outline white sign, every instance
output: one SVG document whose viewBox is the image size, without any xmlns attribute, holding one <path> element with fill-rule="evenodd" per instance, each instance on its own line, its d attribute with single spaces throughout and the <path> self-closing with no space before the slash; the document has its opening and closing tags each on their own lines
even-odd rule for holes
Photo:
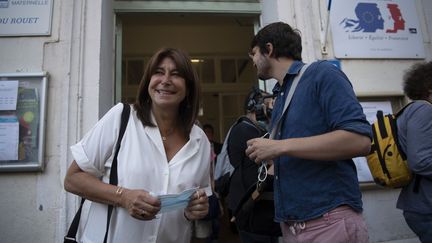
<svg viewBox="0 0 432 243">
<path fill-rule="evenodd" d="M 390 101 L 377 101 L 375 102 L 360 102 L 361 105 L 363 109 L 363 111 L 366 116 L 366 118 L 369 122 L 371 125 L 377 119 L 376 116 L 378 110 L 382 110 L 384 114 L 391 114 L 393 113 L 391 103 Z"/>
<path fill-rule="evenodd" d="M 367 161 L 366 157 L 355 157 L 357 158 L 353 158 L 353 160 L 357 170 L 358 181 L 361 182 L 372 182 L 374 181 L 367 163 Z"/>
<path fill-rule="evenodd" d="M 18 155 L 19 133 L 19 124 L 17 118 L 14 116 L 0 116 L 0 160 L 18 160 Z"/>
<path fill-rule="evenodd" d="M 18 36 L 51 35 L 52 4 L 52 0 L 0 0 L 0 36 Z"/>
<path fill-rule="evenodd" d="M 379 101 L 377 102 L 360 102 L 367 120 L 372 124 L 376 119 L 376 114 L 378 110 L 382 110 L 384 114 L 389 114 L 393 113 L 392 111 L 391 102 L 389 101 Z M 369 166 L 368 168 L 366 157 L 355 157 L 357 158 L 353 158 L 353 160 L 357 169 L 358 179 L 361 182 L 373 182 L 373 178 L 370 171 Z"/>
<path fill-rule="evenodd" d="M 0 111 L 3 110 L 16 110 L 17 102 L 18 88 L 18 84 L 19 84 L 17 80 L 13 81 L 14 80 L 10 81 L 0 81 Z"/>
<path fill-rule="evenodd" d="M 416 10 L 415 1 L 407 0 L 334 0 L 330 12 L 332 34 L 334 51 L 337 58 L 425 58 L 425 54 L 423 40 Z"/>
</svg>

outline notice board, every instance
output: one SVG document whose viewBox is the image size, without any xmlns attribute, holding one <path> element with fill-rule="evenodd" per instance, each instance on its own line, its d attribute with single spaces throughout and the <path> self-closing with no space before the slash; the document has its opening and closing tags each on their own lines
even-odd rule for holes
<svg viewBox="0 0 432 243">
<path fill-rule="evenodd" d="M 46 96 L 47 90 L 47 77 L 46 73 L 0 73 L 0 171 L 43 171 L 44 146 L 45 124 Z"/>
</svg>

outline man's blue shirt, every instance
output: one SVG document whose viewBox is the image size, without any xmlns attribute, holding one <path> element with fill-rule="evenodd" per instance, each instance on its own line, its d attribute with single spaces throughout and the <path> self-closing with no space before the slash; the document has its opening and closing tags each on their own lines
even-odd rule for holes
<svg viewBox="0 0 432 243">
<path fill-rule="evenodd" d="M 277 222 L 298 221 L 304 221 L 316 218 L 331 210 L 343 204 L 351 206 L 356 211 L 362 211 L 361 191 L 360 192 L 356 169 L 352 159 L 336 161 L 323 161 L 302 159 L 286 156 L 282 156 L 275 159 L 275 178 L 274 182 L 275 194 L 275 218 Z M 351 83 L 343 72 L 327 61 L 319 61 L 311 64 L 304 73 L 296 89 L 288 109 L 281 121 L 281 128 L 275 139 L 299 138 L 319 135 L 338 130 L 344 130 L 372 137 L 371 128 L 354 93 Z M 281 86 L 277 83 L 273 91 L 277 93 L 272 120 L 272 126 L 281 116 L 285 100 L 294 78 L 299 72 L 304 64 L 296 60 L 289 69 Z"/>
</svg>

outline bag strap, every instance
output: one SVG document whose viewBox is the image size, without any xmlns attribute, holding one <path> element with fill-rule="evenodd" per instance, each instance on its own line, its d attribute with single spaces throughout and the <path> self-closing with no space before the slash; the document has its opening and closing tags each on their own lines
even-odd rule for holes
<svg viewBox="0 0 432 243">
<path fill-rule="evenodd" d="M 117 161 L 117 159 L 121 145 L 121 142 L 125 132 L 129 118 L 130 114 L 130 105 L 128 104 L 123 103 L 124 106 L 121 117 L 121 123 L 120 127 L 119 134 L 117 141 L 115 153 L 111 167 L 110 178 L 110 184 L 113 185 L 117 185 L 118 183 Z M 106 230 L 104 240 L 103 242 L 106 243 L 107 241 L 111 215 L 113 210 L 113 205 L 108 205 L 107 222 L 106 226 Z"/>
<path fill-rule="evenodd" d="M 410 102 L 405 105 L 395 114 L 395 118 L 399 117 L 404 111 L 407 107 L 414 103 L 412 100 L 411 102 Z"/>
<path fill-rule="evenodd" d="M 64 243 L 76 243 L 76 235 L 78 230 L 78 226 L 80 221 L 82 208 L 85 200 L 85 198 L 81 198 L 81 201 L 80 206 L 74 217 L 72 222 L 70 226 L 67 234 L 64 238 Z"/>
<path fill-rule="evenodd" d="M 275 124 L 270 134 L 270 138 L 273 139 L 275 138 L 277 132 L 280 130 L 281 122 L 282 119 L 285 115 L 287 113 L 288 107 L 291 101 L 294 94 L 296 88 L 301 78 L 306 70 L 309 66 L 311 64 L 305 64 L 301 69 L 297 76 L 294 79 L 285 101 L 284 106 L 282 113 L 282 114 Z"/>
<path fill-rule="evenodd" d="M 123 109 L 121 117 L 121 123 L 115 153 L 112 164 L 111 168 L 110 179 L 110 184 L 117 185 L 118 181 L 117 172 L 117 157 L 119 152 L 120 146 L 121 141 L 123 137 L 128 121 L 130 113 L 130 107 L 127 103 L 123 103 Z M 82 209 L 85 199 L 86 198 L 81 198 L 80 206 L 74 217 L 70 227 L 67 234 L 64 238 L 64 243 L 76 243 L 76 236 L 81 216 Z M 109 230 L 110 218 L 112 212 L 113 206 L 109 204 L 108 209 L 107 220 L 107 224 L 106 231 L 104 239 L 104 243 L 106 243 L 108 230 Z"/>
</svg>

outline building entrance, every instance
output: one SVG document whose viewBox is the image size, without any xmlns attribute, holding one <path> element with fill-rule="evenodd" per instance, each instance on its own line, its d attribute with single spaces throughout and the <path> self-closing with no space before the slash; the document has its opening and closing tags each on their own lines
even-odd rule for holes
<svg viewBox="0 0 432 243">
<path fill-rule="evenodd" d="M 202 102 L 199 119 L 201 124 L 209 124 L 214 127 L 216 140 L 223 142 L 225 134 L 233 122 L 240 116 L 244 114 L 243 106 L 245 97 L 253 85 L 258 85 L 256 72 L 248 55 L 249 44 L 254 34 L 254 28 L 257 22 L 257 16 L 247 16 L 200 14 L 170 13 L 163 14 L 141 13 L 123 13 L 116 16 L 117 22 L 121 24 L 121 70 L 115 69 L 121 72 L 121 101 L 134 102 L 137 89 L 147 63 L 152 54 L 162 47 L 174 47 L 184 49 L 189 53 L 202 85 Z M 234 233 L 233 226 L 229 222 L 227 211 L 220 221 L 219 242 L 239 242 L 238 235 Z M 191 242 L 199 242 L 195 239 Z"/>
<path fill-rule="evenodd" d="M 243 106 L 245 96 L 250 91 L 252 86 L 258 84 L 256 72 L 248 56 L 249 44 L 254 34 L 254 26 L 257 22 L 257 16 L 218 15 L 210 14 L 170 13 L 163 14 L 141 13 L 123 13 L 116 16 L 121 25 L 121 49 L 121 100 L 132 102 L 135 98 L 135 94 L 146 64 L 153 53 L 161 47 L 174 47 L 184 49 L 190 54 L 194 66 L 202 83 L 203 96 L 199 121 L 203 124 L 211 124 L 215 130 L 215 138 L 221 142 L 230 126 L 238 117 L 244 113 Z"/>
</svg>

